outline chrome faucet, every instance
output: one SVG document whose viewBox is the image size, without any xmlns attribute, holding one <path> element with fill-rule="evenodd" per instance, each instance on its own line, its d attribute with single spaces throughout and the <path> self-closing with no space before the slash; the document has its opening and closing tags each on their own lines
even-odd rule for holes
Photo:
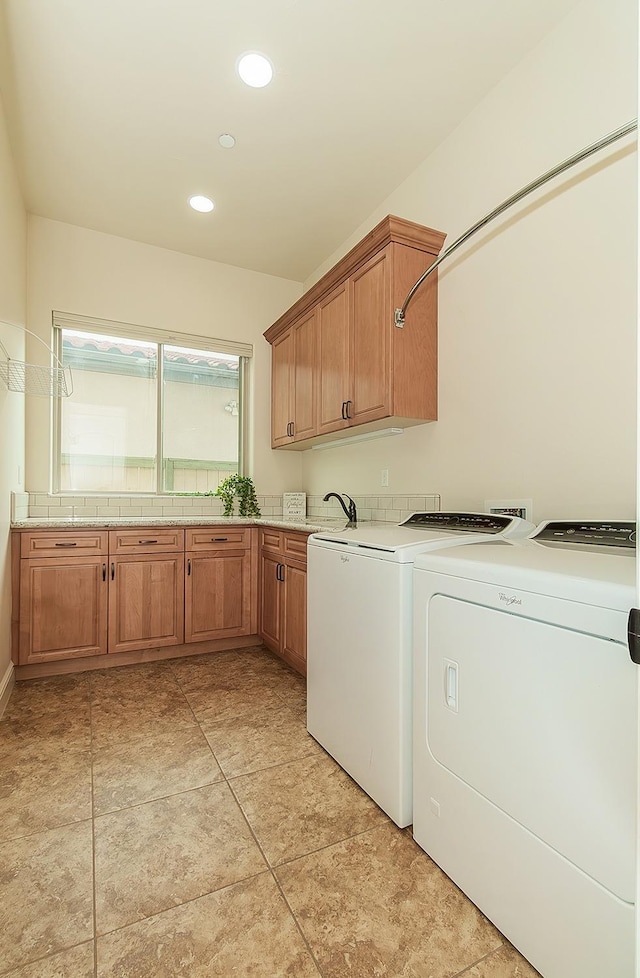
<svg viewBox="0 0 640 978">
<path fill-rule="evenodd" d="M 357 525 L 357 514 L 356 505 L 353 499 L 345 493 L 344 495 L 349 502 L 348 508 L 345 503 L 342 496 L 335 492 L 329 492 L 323 497 L 323 501 L 327 502 L 331 498 L 336 498 L 340 504 L 350 524 Z"/>
</svg>

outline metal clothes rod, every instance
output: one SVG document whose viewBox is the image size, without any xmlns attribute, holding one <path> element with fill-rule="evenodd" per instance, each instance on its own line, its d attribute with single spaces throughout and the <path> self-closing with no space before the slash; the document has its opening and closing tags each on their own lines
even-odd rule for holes
<svg viewBox="0 0 640 978">
<path fill-rule="evenodd" d="M 637 129 L 637 117 L 557 165 L 508 198 L 467 230 L 441 253 L 434 263 L 423 273 L 410 290 L 401 308 L 396 309 L 394 315 L 395 327 L 404 328 L 406 310 L 413 297 L 422 284 L 439 266 L 445 260 L 478 231 L 514 205 L 558 175 Z"/>
</svg>

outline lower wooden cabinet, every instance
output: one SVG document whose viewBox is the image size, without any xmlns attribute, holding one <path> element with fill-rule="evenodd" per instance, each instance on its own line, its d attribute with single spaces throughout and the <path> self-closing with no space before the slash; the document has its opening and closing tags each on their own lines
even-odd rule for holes
<svg viewBox="0 0 640 978">
<path fill-rule="evenodd" d="M 109 591 L 109 627 L 108 652 L 120 652 L 182 644 L 184 638 L 184 554 L 160 554 L 154 553 L 110 558 Z"/>
<path fill-rule="evenodd" d="M 187 529 L 177 528 L 146 528 L 103 531 L 45 530 L 13 533 L 12 540 L 12 637 L 14 662 L 21 666 L 40 664 L 53 660 L 181 646 L 192 643 L 257 634 L 257 529 L 236 526 Z"/>
<path fill-rule="evenodd" d="M 74 657 L 99 655 L 107 652 L 107 609 L 108 605 L 107 554 L 101 556 L 40 558 L 20 560 L 15 578 L 19 580 L 19 600 L 16 596 L 19 612 L 18 626 L 21 663 L 30 664 Z"/>
<path fill-rule="evenodd" d="M 306 549 L 308 534 L 267 529 L 261 530 L 260 563 L 259 633 L 265 644 L 301 673 L 306 676 Z"/>
<path fill-rule="evenodd" d="M 20 666 L 44 664 L 48 661 L 167 648 L 195 643 L 260 634 L 266 644 L 302 674 L 306 674 L 306 552 L 308 533 L 263 527 L 217 526 L 182 529 L 132 529 L 104 531 L 14 531 L 12 538 L 12 634 L 14 662 Z"/>
<path fill-rule="evenodd" d="M 257 630 L 257 608 L 256 591 L 257 569 L 257 531 L 245 526 L 212 526 L 195 529 L 187 528 L 185 542 L 185 643 L 229 638 L 255 634 Z"/>
</svg>

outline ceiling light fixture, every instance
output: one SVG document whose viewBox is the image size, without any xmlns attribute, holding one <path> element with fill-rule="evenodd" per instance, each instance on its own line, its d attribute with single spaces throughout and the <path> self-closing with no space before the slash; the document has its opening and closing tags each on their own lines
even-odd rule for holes
<svg viewBox="0 0 640 978">
<path fill-rule="evenodd" d="M 223 133 L 219 136 L 218 141 L 221 147 L 226 148 L 234 148 L 236 140 L 231 134 L 227 133 Z"/>
<path fill-rule="evenodd" d="M 199 195 L 194 195 L 189 198 L 189 204 L 194 210 L 205 213 L 213 210 L 215 205 L 211 199 L 205 196 Z"/>
<path fill-rule="evenodd" d="M 258 52 L 247 52 L 240 57 L 237 63 L 237 70 L 242 80 L 251 87 L 258 88 L 262 88 L 269 84 L 273 76 L 273 66 L 266 56 Z"/>
</svg>

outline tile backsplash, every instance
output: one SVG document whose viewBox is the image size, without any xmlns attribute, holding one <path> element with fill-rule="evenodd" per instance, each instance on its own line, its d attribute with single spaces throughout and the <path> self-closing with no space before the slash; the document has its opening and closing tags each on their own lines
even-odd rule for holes
<svg viewBox="0 0 640 978">
<path fill-rule="evenodd" d="M 31 518 L 106 518 L 110 519 L 144 517 L 222 517 L 223 505 L 221 498 L 213 496 L 102 495 L 98 496 L 65 494 L 59 495 L 42 492 L 16 493 L 12 494 L 12 518 L 13 522 Z M 431 512 L 440 510 L 440 496 L 436 494 L 405 494 L 401 495 L 354 495 L 360 520 L 378 520 L 398 523 L 415 511 Z M 343 513 L 335 499 L 325 503 L 322 496 L 307 495 L 307 518 L 341 517 Z M 258 503 L 263 517 L 282 518 L 282 495 L 257 495 Z"/>
</svg>

